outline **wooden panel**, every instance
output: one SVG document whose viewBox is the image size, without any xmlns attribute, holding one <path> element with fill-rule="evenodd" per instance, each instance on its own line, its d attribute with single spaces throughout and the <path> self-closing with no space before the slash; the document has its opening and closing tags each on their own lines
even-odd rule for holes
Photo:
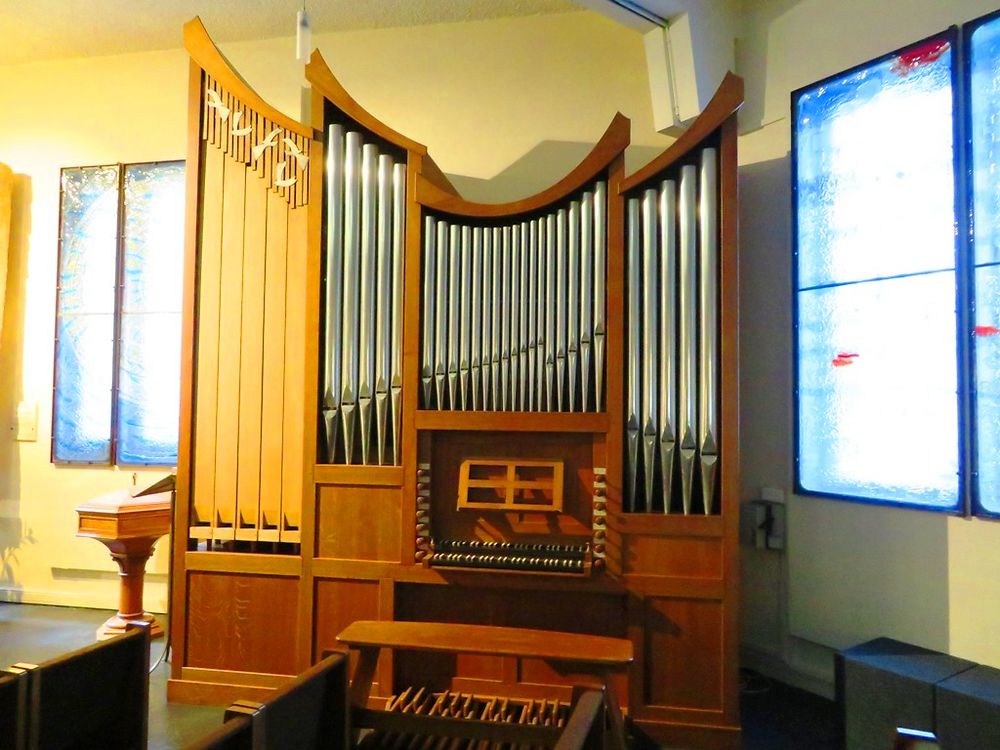
<svg viewBox="0 0 1000 750">
<path fill-rule="evenodd" d="M 199 572 L 191 572 L 188 578 L 187 652 L 184 666 L 203 668 L 279 674 L 294 674 L 297 590 L 298 579 L 270 576 Z"/>
<path fill-rule="evenodd" d="M 440 432 L 433 435 L 431 465 L 432 530 L 435 536 L 442 538 L 517 541 L 546 540 L 553 543 L 552 534 L 578 535 L 589 539 L 591 531 L 592 498 L 590 493 L 593 479 L 591 462 L 593 453 L 591 436 L 585 434 L 451 432 Z M 564 461 L 563 512 L 559 514 L 469 510 L 456 511 L 460 466 L 467 458 L 521 458 Z"/>
<path fill-rule="evenodd" d="M 306 274 L 307 208 L 301 207 L 288 211 L 286 287 L 284 413 L 283 431 L 282 514 L 281 541 L 297 542 L 300 538 L 301 514 L 303 497 L 304 403 L 306 336 L 304 328 L 305 313 L 301 305 L 306 296 Z"/>
<path fill-rule="evenodd" d="M 647 599 L 645 603 L 644 696 L 646 704 L 671 708 L 717 711 L 722 710 L 722 687 L 723 669 L 722 660 L 723 604 L 717 601 L 690 599 Z"/>
<path fill-rule="evenodd" d="M 626 536 L 625 541 L 624 565 L 626 574 L 644 574 L 671 577 L 685 577 L 722 579 L 722 543 L 720 539 L 646 536 Z"/>
<path fill-rule="evenodd" d="M 336 636 L 350 624 L 356 620 L 377 619 L 379 602 L 379 581 L 320 580 L 315 583 L 314 628 L 314 659 L 318 660 L 326 649 L 347 650 L 344 646 L 336 641 Z M 357 656 L 356 652 L 350 656 L 352 673 Z"/>
<path fill-rule="evenodd" d="M 264 286 L 266 232 L 266 205 L 267 193 L 259 179 L 248 169 L 246 174 L 243 258 L 243 282 L 240 360 L 238 466 L 237 489 L 237 539 L 256 540 L 260 509 L 261 438 Z"/>
<path fill-rule="evenodd" d="M 196 371 L 196 383 L 194 433 L 193 483 L 190 524 L 206 526 L 205 537 L 211 537 L 211 528 L 214 524 L 215 468 L 219 323 L 219 303 L 223 193 L 223 156 L 217 149 L 208 148 L 204 156 L 203 197 L 201 209 L 201 231 L 198 264 Z"/>
<path fill-rule="evenodd" d="M 212 535 L 217 539 L 233 539 L 234 535 L 238 456 L 239 404 L 242 294 L 244 201 L 246 168 L 224 158 L 224 197 L 222 217 L 222 240 L 219 312 L 217 426 L 215 481 L 215 511 L 219 528 Z"/>
<path fill-rule="evenodd" d="M 323 486 L 318 490 L 316 556 L 326 558 L 399 562 L 401 553 L 400 540 L 400 489 L 388 487 L 345 486 Z"/>
<path fill-rule="evenodd" d="M 274 541 L 278 540 L 281 517 L 284 374 L 285 342 L 285 309 L 287 205 L 280 196 L 267 191 L 267 212 L 264 303 L 262 404 L 261 415 L 260 538 Z"/>
</svg>

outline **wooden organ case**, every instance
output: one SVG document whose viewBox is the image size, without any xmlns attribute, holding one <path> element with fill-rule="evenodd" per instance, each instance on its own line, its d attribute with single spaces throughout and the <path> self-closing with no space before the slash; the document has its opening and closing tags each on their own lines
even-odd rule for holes
<svg viewBox="0 0 1000 750">
<path fill-rule="evenodd" d="M 175 645 L 170 700 L 216 703 L 258 697 L 315 662 L 354 620 L 396 620 L 498 625 L 629 638 L 637 660 L 614 686 L 636 733 L 687 746 L 738 747 L 738 502 L 736 110 L 742 102 L 742 83 L 730 75 L 697 121 L 662 155 L 631 176 L 623 173 L 630 121 L 618 114 L 588 157 L 549 190 L 509 204 L 477 204 L 462 199 L 420 145 L 379 122 L 348 95 L 316 52 L 305 71 L 312 86 L 312 127 L 305 127 L 271 109 L 233 72 L 196 19 L 184 28 L 191 70 L 184 372 L 171 623 Z M 382 653 L 373 694 L 388 696 L 399 685 L 422 684 L 485 695 L 567 697 L 575 677 L 526 658 Z"/>
</svg>

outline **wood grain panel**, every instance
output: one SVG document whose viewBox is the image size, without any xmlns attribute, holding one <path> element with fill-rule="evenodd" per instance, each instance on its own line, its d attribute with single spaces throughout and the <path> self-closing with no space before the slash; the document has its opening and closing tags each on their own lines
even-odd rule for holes
<svg viewBox="0 0 1000 750">
<path fill-rule="evenodd" d="M 256 540 L 260 513 L 261 434 L 264 301 L 267 194 L 261 182 L 250 170 L 246 170 L 244 238 L 243 247 L 243 288 L 241 321 L 239 434 L 238 449 L 237 502 L 236 539 Z"/>
<path fill-rule="evenodd" d="M 718 601 L 691 599 L 647 599 L 645 603 L 644 696 L 646 704 L 668 708 L 719 711 L 723 708 L 723 666 L 722 661 L 723 619 L 724 605 Z"/>
<path fill-rule="evenodd" d="M 518 541 L 579 542 L 589 540 L 591 529 L 592 497 L 592 437 L 585 434 L 451 432 L 434 433 L 432 447 L 432 528 L 435 536 L 444 538 Z M 467 458 L 521 458 L 564 461 L 563 513 L 557 514 L 472 510 L 457 510 L 460 465 Z M 552 534 L 580 536 L 580 539 L 553 539 Z"/>
<path fill-rule="evenodd" d="M 245 180 L 246 168 L 228 159 L 224 159 L 221 268 L 219 310 L 217 426 L 215 481 L 215 511 L 219 528 L 213 534 L 216 539 L 233 539 L 235 535 L 236 491 L 238 464 L 239 401 L 242 298 Z"/>
<path fill-rule="evenodd" d="M 287 204 L 277 195 L 268 190 L 265 262 L 263 349 L 264 370 L 262 376 L 260 503 L 259 538 L 265 541 L 278 541 L 281 522 L 285 335 L 285 294 L 286 274 Z"/>
<path fill-rule="evenodd" d="M 298 542 L 300 538 L 301 516 L 303 498 L 304 400 L 305 373 L 304 364 L 306 353 L 305 312 L 301 307 L 306 295 L 306 270 L 307 208 L 301 207 L 288 210 L 286 277 L 285 356 L 282 493 L 282 523 L 280 531 L 282 541 Z"/>
<path fill-rule="evenodd" d="M 204 160 L 201 217 L 201 231 L 198 254 L 198 281 L 196 325 L 196 382 L 193 461 L 193 483 L 190 525 L 203 527 L 194 533 L 203 538 L 210 538 L 215 521 L 214 508 L 215 486 L 215 458 L 217 406 L 219 322 L 219 298 L 221 278 L 221 244 L 223 197 L 223 155 L 216 149 L 205 149 Z"/>
<path fill-rule="evenodd" d="M 379 597 L 379 581 L 326 580 L 318 579 L 315 584 L 314 625 L 314 659 L 321 658 L 323 651 L 329 649 L 345 651 L 345 647 L 337 642 L 336 636 L 355 620 L 378 619 Z M 352 673 L 358 655 L 352 653 L 351 660 Z"/>
<path fill-rule="evenodd" d="M 401 553 L 400 538 L 400 492 L 399 488 L 356 486 L 322 486 L 318 491 L 316 553 L 319 558 L 399 562 Z"/>
<path fill-rule="evenodd" d="M 298 583 L 296 578 L 199 572 L 191 572 L 188 577 L 187 650 L 184 666 L 275 674 L 294 674 L 297 593 Z"/>
<path fill-rule="evenodd" d="M 706 578 L 716 580 L 722 578 L 722 540 L 706 538 L 665 537 L 651 536 L 626 536 L 625 541 L 625 574 L 645 574 L 658 576 Z"/>
</svg>

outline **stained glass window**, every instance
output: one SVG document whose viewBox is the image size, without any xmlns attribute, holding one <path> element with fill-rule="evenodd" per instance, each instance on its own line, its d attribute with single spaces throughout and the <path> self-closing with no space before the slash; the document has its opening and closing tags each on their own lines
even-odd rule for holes
<svg viewBox="0 0 1000 750">
<path fill-rule="evenodd" d="M 994 14 L 969 27 L 966 46 L 969 57 L 969 122 L 970 126 L 973 217 L 972 229 L 974 290 L 976 302 L 973 319 L 973 338 L 975 373 L 976 454 L 978 482 L 975 495 L 976 510 L 983 514 L 1000 515 L 1000 175 L 1000 131 L 996 128 L 1000 115 L 1000 17 Z"/>
<path fill-rule="evenodd" d="M 795 243 L 796 251 L 797 482 L 804 492 L 954 511 L 960 506 L 956 282 L 955 146 L 954 141 L 954 33 L 945 33 L 801 90 L 793 94 Z"/>
<path fill-rule="evenodd" d="M 184 173 L 182 162 L 63 169 L 52 456 L 55 462 L 176 465 L 179 398 L 180 324 Z"/>
</svg>

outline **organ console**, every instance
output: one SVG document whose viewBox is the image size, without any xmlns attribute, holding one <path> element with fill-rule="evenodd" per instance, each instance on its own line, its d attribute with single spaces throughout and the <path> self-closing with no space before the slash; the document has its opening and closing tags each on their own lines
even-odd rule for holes
<svg viewBox="0 0 1000 750">
<path fill-rule="evenodd" d="M 337 635 L 356 620 L 525 628 L 630 640 L 636 657 L 628 671 L 608 678 L 632 725 L 661 742 L 696 747 L 738 747 L 738 403 L 735 113 L 742 101 L 742 82 L 729 75 L 706 110 L 670 148 L 631 176 L 623 169 L 630 122 L 618 114 L 585 160 L 542 193 L 502 205 L 463 200 L 423 147 L 372 116 L 344 90 L 317 52 L 305 69 L 313 93 L 308 127 L 277 113 L 241 81 L 195 19 L 184 28 L 191 59 L 184 366 L 176 519 L 172 620 L 176 648 L 168 696 L 185 701 L 256 699 L 337 646 Z M 456 656 L 388 651 L 370 665 L 374 698 L 408 708 L 558 723 L 574 677 L 532 657 L 478 652 Z M 428 686 L 422 694 L 401 695 L 403 685 Z"/>
</svg>

